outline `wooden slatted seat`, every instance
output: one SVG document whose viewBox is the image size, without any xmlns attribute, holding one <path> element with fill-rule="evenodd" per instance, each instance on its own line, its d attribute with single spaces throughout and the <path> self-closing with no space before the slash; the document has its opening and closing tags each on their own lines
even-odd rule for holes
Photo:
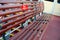
<svg viewBox="0 0 60 40">
<path fill-rule="evenodd" d="M 35 27 L 36 26 L 37 28 L 36 29 L 34 28 L 31 29 L 31 31 L 28 31 L 28 29 L 27 29 L 28 33 L 25 34 L 25 32 L 24 33 L 22 32 L 23 34 L 20 33 L 20 35 L 18 33 L 13 37 L 10 40 L 33 40 L 34 35 L 36 35 L 37 34 L 37 37 L 39 33 L 41 34 L 40 32 L 41 32 L 41 30 L 43 30 L 46 27 L 47 24 L 46 23 L 48 21 L 44 22 L 44 21 L 40 21 L 40 22 L 38 21 L 38 23 L 34 26 L 33 25 L 31 26 L 32 27 L 32 26 Z M 37 30 L 40 30 L 40 32 L 38 32 L 38 34 L 37 34 Z M 43 19 L 46 19 L 47 20 L 47 17 L 46 18 L 44 17 Z M 33 34 L 31 35 L 31 33 Z M 39 25 L 41 25 L 39 26 Z M 23 35 L 25 35 L 23 36 Z M 42 20 L 42 19 L 41 20 Z M 29 26 L 28 26 L 29 27 Z M 40 27 L 40 28 L 39 27 Z M 18 34 L 18 35 L 17 35 Z M 35 40 L 36 40 L 36 39 Z"/>
<path fill-rule="evenodd" d="M 28 28 L 27 30 L 24 29 L 25 31 L 22 31 L 22 33 L 21 32 L 16 34 L 14 37 L 10 38 L 10 40 L 38 40 L 38 39 L 41 36 L 41 33 L 43 32 L 44 29 L 44 30 L 47 24 L 46 23 L 47 23 L 47 21 L 36 21 L 36 22 L 39 22 L 35 26 L 33 26 L 34 24 L 33 23 L 31 27 L 34 27 L 34 28 L 31 28 L 32 29 Z M 48 18 L 46 17 L 46 15 L 41 19 L 40 20 L 47 20 Z M 30 27 L 29 24 L 28 27 Z M 29 31 L 28 30 L 29 30 Z M 24 32 L 24 33 L 23 33 Z M 28 33 L 27 33 L 28 32 Z"/>
</svg>

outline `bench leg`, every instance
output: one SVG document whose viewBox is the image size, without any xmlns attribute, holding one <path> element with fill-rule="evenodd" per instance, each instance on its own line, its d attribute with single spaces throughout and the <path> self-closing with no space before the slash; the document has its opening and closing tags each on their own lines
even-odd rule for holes
<svg viewBox="0 0 60 40">
<path fill-rule="evenodd" d="M 43 13 L 44 12 L 40 12 L 40 17 Z"/>
<path fill-rule="evenodd" d="M 3 40 L 6 40 L 5 33 L 2 34 Z M 2 28 L 2 24 L 0 24 L 0 31 Z"/>
<path fill-rule="evenodd" d="M 24 27 L 22 22 L 21 25 L 22 30 Z"/>
<path fill-rule="evenodd" d="M 36 16 L 34 16 L 34 21 L 36 21 Z"/>
<path fill-rule="evenodd" d="M 6 40 L 5 34 L 6 33 L 2 34 L 3 40 Z"/>
<path fill-rule="evenodd" d="M 4 33 L 2 34 L 3 40 L 9 40 L 10 35 L 6 35 L 8 32 L 9 34 L 11 30 L 7 31 L 7 33 Z M 0 31 L 2 28 L 2 24 L 0 24 Z M 5 22 L 4 23 L 5 25 Z"/>
<path fill-rule="evenodd" d="M 24 26 L 25 28 L 28 24 L 28 20 L 23 24 Z"/>
<path fill-rule="evenodd" d="M 34 19 L 30 18 L 31 21 L 34 21 L 32 20 Z"/>
</svg>

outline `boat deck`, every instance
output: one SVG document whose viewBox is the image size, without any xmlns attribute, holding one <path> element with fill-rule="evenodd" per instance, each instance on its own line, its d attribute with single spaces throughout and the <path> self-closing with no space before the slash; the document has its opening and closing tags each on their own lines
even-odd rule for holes
<svg viewBox="0 0 60 40">
<path fill-rule="evenodd" d="M 42 40 L 60 40 L 60 17 L 58 16 L 52 16 L 52 18 L 50 22 L 47 26 L 47 28 L 42 38 Z"/>
</svg>

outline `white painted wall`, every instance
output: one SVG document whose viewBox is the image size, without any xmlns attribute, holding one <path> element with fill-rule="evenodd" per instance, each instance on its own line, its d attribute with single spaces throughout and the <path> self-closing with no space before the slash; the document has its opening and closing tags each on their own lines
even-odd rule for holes
<svg viewBox="0 0 60 40">
<path fill-rule="evenodd" d="M 60 4 L 59 4 L 55 2 L 55 4 L 54 6 L 54 2 L 44 1 L 44 12 L 46 13 L 50 13 L 51 14 L 60 16 Z"/>
<path fill-rule="evenodd" d="M 44 1 L 44 12 L 49 13 L 51 14 L 52 10 L 51 11 L 53 3 L 48 1 Z"/>
<path fill-rule="evenodd" d="M 54 11 L 54 15 L 56 15 L 60 16 L 60 4 L 56 4 L 55 7 Z"/>
</svg>

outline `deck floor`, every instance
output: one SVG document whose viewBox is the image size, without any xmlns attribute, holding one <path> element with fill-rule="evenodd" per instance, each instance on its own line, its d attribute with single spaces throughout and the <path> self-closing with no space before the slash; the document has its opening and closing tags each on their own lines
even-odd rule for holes
<svg viewBox="0 0 60 40">
<path fill-rule="evenodd" d="M 44 35 L 43 34 L 42 40 L 60 40 L 60 17 L 56 16 L 52 16 L 52 18 L 50 22 L 51 23 L 49 23 Z"/>
</svg>

